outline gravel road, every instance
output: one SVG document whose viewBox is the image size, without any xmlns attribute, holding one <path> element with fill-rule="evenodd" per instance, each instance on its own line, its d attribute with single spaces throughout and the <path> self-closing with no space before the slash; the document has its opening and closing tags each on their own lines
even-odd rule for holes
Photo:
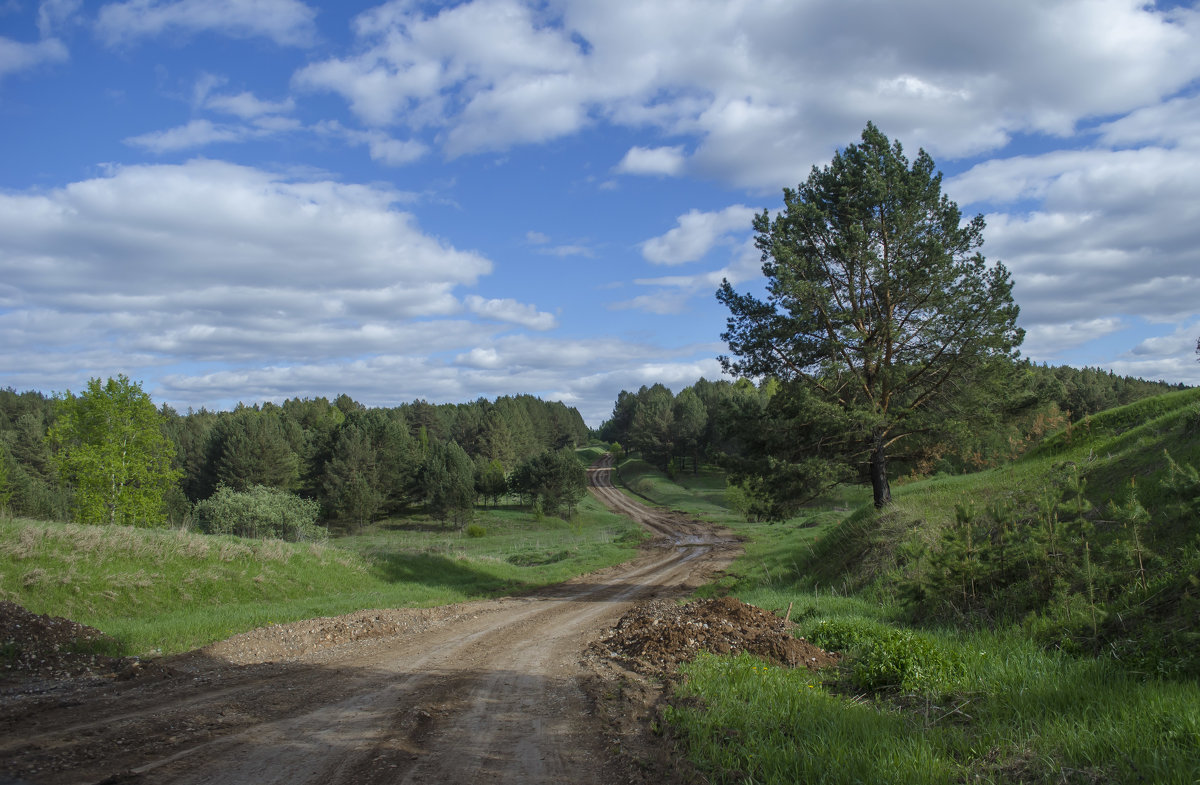
<svg viewBox="0 0 1200 785">
<path fill-rule="evenodd" d="M 656 536 L 639 559 L 527 596 L 431 609 L 378 610 L 266 628 L 109 679 L 52 683 L 6 695 L 0 714 L 0 783 L 203 783 L 210 785 L 333 783 L 575 783 L 597 785 L 626 781 L 614 756 L 610 732 L 583 682 L 597 677 L 586 661 L 587 646 L 635 604 L 646 599 L 682 596 L 724 567 L 738 550 L 735 542 L 685 515 L 644 506 L 613 487 L 607 458 L 588 470 L 593 493 L 610 508 L 634 518 Z"/>
</svg>

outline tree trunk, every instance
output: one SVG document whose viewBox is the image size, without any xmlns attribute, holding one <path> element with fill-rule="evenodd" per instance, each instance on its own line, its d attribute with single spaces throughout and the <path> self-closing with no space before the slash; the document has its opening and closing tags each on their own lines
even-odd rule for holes
<svg viewBox="0 0 1200 785">
<path fill-rule="evenodd" d="M 892 500 L 887 474 L 887 459 L 883 435 L 876 435 L 869 465 L 870 476 L 873 490 L 874 506 L 878 509 L 890 504 Z"/>
</svg>

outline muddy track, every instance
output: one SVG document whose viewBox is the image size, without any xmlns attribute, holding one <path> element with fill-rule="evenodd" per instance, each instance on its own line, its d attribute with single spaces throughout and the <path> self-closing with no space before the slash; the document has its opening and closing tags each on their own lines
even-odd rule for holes
<svg viewBox="0 0 1200 785">
<path fill-rule="evenodd" d="M 581 662 L 586 646 L 638 600 L 684 595 L 729 562 L 737 546 L 702 523 L 640 504 L 613 487 L 607 458 L 588 471 L 593 493 L 608 506 L 635 519 L 655 534 L 654 546 L 635 561 L 522 597 L 433 609 L 373 612 L 372 621 L 387 620 L 387 634 L 308 648 L 301 653 L 255 649 L 251 634 L 149 667 L 128 679 L 54 685 L 5 696 L 0 715 L 0 783 L 288 783 L 607 783 L 620 781 L 596 711 L 580 685 L 590 674 Z M 338 619 L 298 623 L 317 637 Z"/>
</svg>

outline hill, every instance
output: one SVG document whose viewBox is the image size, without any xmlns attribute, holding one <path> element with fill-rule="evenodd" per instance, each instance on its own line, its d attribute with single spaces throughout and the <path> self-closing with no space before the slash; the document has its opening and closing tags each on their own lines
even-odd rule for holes
<svg viewBox="0 0 1200 785">
<path fill-rule="evenodd" d="M 1200 459 L 1200 390 L 1193 389 L 1154 397 L 1077 420 L 1010 465 L 969 475 L 937 477 L 899 486 L 894 506 L 880 513 L 866 507 L 847 517 L 814 547 L 800 566 L 808 585 L 830 585 L 899 604 L 917 624 L 949 623 L 992 628 L 1019 623 L 1041 641 L 1077 651 L 1107 651 L 1155 672 L 1200 675 L 1200 655 L 1196 651 L 1196 587 L 1200 582 L 1195 516 L 1200 499 L 1200 481 L 1194 468 Z"/>
<path fill-rule="evenodd" d="M 1200 777 L 1200 689 L 1196 677 L 1197 586 L 1196 503 L 1200 490 L 1195 471 L 1200 394 L 1195 390 L 1168 394 L 1078 420 L 1041 442 L 1021 460 L 991 471 L 898 484 L 895 505 L 879 514 L 849 487 L 781 525 L 731 521 L 731 510 L 720 508 L 715 471 L 669 478 L 641 461 L 625 461 L 620 475 L 645 497 L 723 520 L 746 538 L 745 554 L 707 594 L 728 594 L 791 619 L 809 642 L 845 656 L 840 668 L 818 672 L 777 667 L 756 658 L 701 656 L 688 665 L 663 718 L 708 782 L 1096 783 L 1121 782 L 1193 783 Z"/>
</svg>

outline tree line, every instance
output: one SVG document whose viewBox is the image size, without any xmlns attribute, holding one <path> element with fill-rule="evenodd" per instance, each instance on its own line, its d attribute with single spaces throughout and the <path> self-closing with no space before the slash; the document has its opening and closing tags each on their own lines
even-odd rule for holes
<svg viewBox="0 0 1200 785">
<path fill-rule="evenodd" d="M 812 431 L 832 428 L 836 415 L 822 425 L 798 418 L 794 394 L 779 380 L 769 376 L 757 384 L 748 379 L 711 381 L 704 379 L 675 393 L 660 383 L 618 393 L 611 417 L 602 424 L 596 434 L 619 450 L 634 453 L 666 473 L 695 472 L 705 462 L 728 471 L 734 488 L 730 499 L 753 519 L 785 518 L 807 499 L 800 480 L 811 482 L 817 471 L 803 462 L 814 459 Z M 982 405 L 975 406 L 968 426 L 950 419 L 911 438 L 905 448 L 892 456 L 892 471 L 899 476 L 921 477 L 939 473 L 956 474 L 992 467 L 1018 457 L 1049 433 L 1066 426 L 1069 421 L 1186 386 L 1119 375 L 1102 369 L 1047 365 L 1017 360 L 1007 362 L 1002 375 L 1007 382 Z M 861 462 L 824 475 L 825 488 L 835 480 L 868 482 L 869 466 Z M 811 432 L 801 437 L 798 428 Z"/>
<path fill-rule="evenodd" d="M 311 532 L 313 522 L 356 528 L 384 516 L 423 512 L 438 520 L 463 524 L 481 496 L 494 504 L 511 492 L 550 514 L 569 513 L 585 489 L 585 473 L 570 451 L 588 439 L 589 432 L 577 410 L 525 394 L 439 406 L 420 400 L 389 408 L 368 408 L 344 394 L 336 398 L 297 398 L 221 411 L 202 410 L 180 413 L 168 406 L 155 407 L 139 385 L 122 376 L 102 382 L 93 378 L 83 392 L 50 396 L 34 391 L 0 390 L 0 511 L 43 519 L 147 525 L 194 520 L 207 530 L 273 536 Z M 261 510 L 259 521 L 246 510 Z"/>
</svg>

